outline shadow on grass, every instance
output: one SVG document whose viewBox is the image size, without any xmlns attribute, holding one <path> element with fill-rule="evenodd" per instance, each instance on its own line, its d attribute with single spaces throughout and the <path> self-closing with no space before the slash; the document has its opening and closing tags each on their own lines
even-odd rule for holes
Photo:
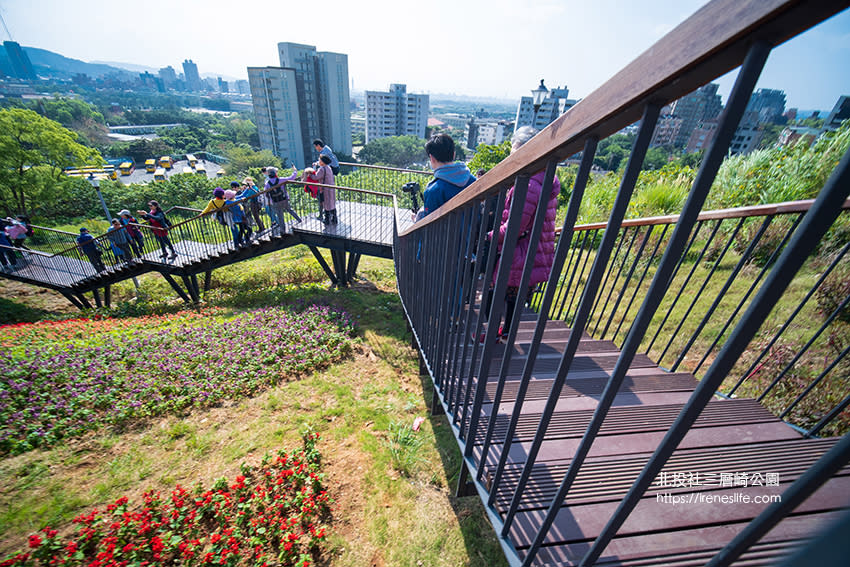
<svg viewBox="0 0 850 567">
<path fill-rule="evenodd" d="M 508 563 L 496 538 L 496 534 L 486 515 L 483 505 L 477 495 L 457 498 L 456 494 L 459 479 L 462 456 L 447 415 L 442 413 L 442 408 L 438 409 L 441 415 L 434 415 L 432 405 L 434 389 L 431 379 L 427 374 L 420 374 L 424 401 L 429 408 L 429 417 L 437 444 L 437 448 L 441 459 L 448 483 L 448 489 L 451 493 L 449 500 L 460 526 L 469 559 L 472 566 L 507 566 Z M 410 334 L 406 335 L 410 341 Z"/>
</svg>

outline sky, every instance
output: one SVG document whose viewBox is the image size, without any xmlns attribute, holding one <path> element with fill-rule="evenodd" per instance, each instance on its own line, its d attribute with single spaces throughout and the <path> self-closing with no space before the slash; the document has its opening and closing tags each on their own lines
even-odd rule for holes
<svg viewBox="0 0 850 567">
<path fill-rule="evenodd" d="M 13 40 L 25 46 L 43 48 L 79 60 L 125 62 L 158 68 L 170 65 L 179 73 L 183 59 L 193 59 L 200 72 L 247 79 L 247 66 L 278 66 L 277 43 L 285 41 L 315 45 L 319 51 L 347 53 L 350 79 L 355 90 L 387 90 L 390 83 L 406 84 L 409 92 L 457 94 L 515 100 L 530 93 L 543 77 L 548 87 L 568 86 L 571 98 L 584 98 L 706 2 L 702 0 L 423 0 L 414 2 L 406 0 L 321 0 L 317 2 L 233 0 L 0 0 L 0 13 Z M 784 89 L 788 108 L 830 110 L 840 95 L 850 94 L 850 9 L 774 50 L 756 88 Z M 734 79 L 734 74 L 720 79 L 724 101 Z M 0 29 L 3 39 L 9 39 L 5 29 Z"/>
</svg>

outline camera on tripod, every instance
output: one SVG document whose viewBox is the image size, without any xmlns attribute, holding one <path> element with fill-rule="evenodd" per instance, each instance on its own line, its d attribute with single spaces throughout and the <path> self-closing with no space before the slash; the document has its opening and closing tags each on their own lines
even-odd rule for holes
<svg viewBox="0 0 850 567">
<path fill-rule="evenodd" d="M 422 197 L 420 184 L 416 182 L 407 182 L 402 187 L 402 191 L 409 194 L 411 199 L 411 210 L 413 213 L 417 213 L 420 207 L 419 203 L 419 199 Z"/>
</svg>

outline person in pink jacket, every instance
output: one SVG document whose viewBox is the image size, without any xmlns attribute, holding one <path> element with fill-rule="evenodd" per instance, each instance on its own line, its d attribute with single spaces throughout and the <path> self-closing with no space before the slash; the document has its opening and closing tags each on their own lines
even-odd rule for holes
<svg viewBox="0 0 850 567">
<path fill-rule="evenodd" d="M 530 235 L 539 201 L 542 193 L 545 170 L 541 170 L 531 176 L 523 208 L 518 240 L 511 264 L 505 301 L 506 307 L 504 324 L 499 330 L 499 342 L 506 342 L 517 300 L 520 295 L 525 303 L 537 284 L 547 281 L 553 264 L 555 248 L 555 225 L 557 206 L 557 199 L 560 192 L 560 182 L 555 176 L 550 194 L 542 197 L 548 199 L 543 227 L 539 240 L 527 289 L 520 291 L 519 287 L 529 246 Z M 501 252 L 505 236 L 515 188 L 511 187 L 506 196 L 506 201 L 499 226 L 495 229 L 498 249 Z M 535 135 L 538 131 L 528 126 L 517 129 L 512 138 L 512 152 L 516 150 Z M 497 262 L 493 275 L 491 286 L 495 286 L 495 282 L 499 266 Z M 489 316 L 489 304 L 484 313 Z M 492 241 L 493 231 L 487 235 Z"/>
</svg>

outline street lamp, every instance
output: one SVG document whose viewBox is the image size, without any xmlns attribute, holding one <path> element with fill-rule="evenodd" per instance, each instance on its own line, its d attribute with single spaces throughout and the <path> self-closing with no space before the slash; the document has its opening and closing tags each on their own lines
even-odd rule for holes
<svg viewBox="0 0 850 567">
<path fill-rule="evenodd" d="M 543 78 L 541 79 L 540 84 L 537 88 L 531 91 L 532 95 L 532 99 L 534 110 L 534 116 L 532 126 L 536 128 L 536 123 L 538 111 L 541 106 L 544 99 L 549 92 L 547 88 L 545 87 Z"/>
<path fill-rule="evenodd" d="M 88 181 L 96 191 L 103 208 L 106 217 L 111 225 L 112 220 L 111 216 L 101 193 L 100 188 L 99 180 L 91 172 L 87 179 Z"/>
</svg>

